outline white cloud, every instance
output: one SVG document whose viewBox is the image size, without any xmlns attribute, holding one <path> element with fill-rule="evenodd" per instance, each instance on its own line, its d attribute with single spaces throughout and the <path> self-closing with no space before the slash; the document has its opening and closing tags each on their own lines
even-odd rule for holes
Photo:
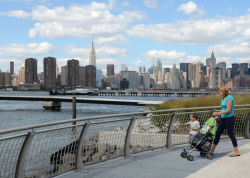
<svg viewBox="0 0 250 178">
<path fill-rule="evenodd" d="M 0 12 L 0 16 L 7 16 L 12 17 L 23 18 L 27 18 L 31 15 L 30 14 L 24 11 L 20 10 L 13 10 L 15 11 L 4 12 Z"/>
<path fill-rule="evenodd" d="M 69 56 L 78 57 L 88 57 L 90 50 L 89 48 L 83 48 L 77 47 L 73 45 L 70 45 L 68 46 L 63 49 L 65 53 Z"/>
<path fill-rule="evenodd" d="M 187 56 L 185 52 L 178 52 L 174 50 L 173 51 L 157 50 L 151 50 L 144 54 L 144 55 L 147 59 L 151 60 L 156 59 L 160 59 L 165 61 L 172 60 L 178 60 L 183 58 L 187 58 L 185 57 Z"/>
<path fill-rule="evenodd" d="M 219 57 L 220 58 L 229 58 L 233 59 L 242 58 L 246 58 L 250 57 L 250 44 L 246 43 L 237 44 L 239 43 L 235 44 L 221 44 L 209 47 L 206 52 L 206 54 L 208 54 L 212 52 L 210 51 L 214 51 L 215 56 Z"/>
<path fill-rule="evenodd" d="M 13 44 L 1 45 L 0 48 L 0 55 L 1 57 L 12 58 L 20 58 L 24 59 L 25 58 L 39 56 L 44 55 L 48 55 L 54 52 L 53 48 L 51 44 L 46 42 L 42 42 L 44 43 L 38 43 L 20 44 Z"/>
<path fill-rule="evenodd" d="M 109 57 L 126 57 L 127 55 L 127 50 L 123 48 L 105 47 L 95 48 L 97 60 L 98 58 Z M 64 50 L 65 51 L 67 55 L 77 57 L 88 57 L 90 49 L 88 48 L 83 48 L 77 47 L 73 45 L 72 45 L 65 47 Z"/>
<path fill-rule="evenodd" d="M 245 57 L 247 58 L 239 58 L 238 61 L 240 63 L 249 63 L 250 64 L 250 57 Z M 249 66 L 250 66 L 250 65 L 249 65 Z"/>
<path fill-rule="evenodd" d="M 98 56 L 103 57 L 126 57 L 127 55 L 127 50 L 125 48 L 121 48 L 107 47 L 100 47 L 102 48 L 97 48 L 96 50 L 96 54 L 98 54 Z"/>
<path fill-rule="evenodd" d="M 126 38 L 122 35 L 113 35 L 115 36 L 107 37 L 98 37 L 95 41 L 96 44 L 103 45 L 119 44 L 121 44 L 128 43 L 128 39 Z"/>
<path fill-rule="evenodd" d="M 153 8 L 157 7 L 158 1 L 159 0 L 144 0 L 144 5 L 148 7 L 149 8 Z"/>
<path fill-rule="evenodd" d="M 102 65 L 113 64 L 117 65 L 121 63 L 117 60 L 113 59 L 98 59 L 97 61 L 97 65 Z"/>
<path fill-rule="evenodd" d="M 131 6 L 129 5 L 131 4 L 127 1 L 123 1 L 125 2 L 122 2 L 122 6 L 125 7 Z"/>
<path fill-rule="evenodd" d="M 124 11 L 119 14 L 115 15 L 110 12 L 114 6 L 113 0 L 109 4 L 93 2 L 89 5 L 75 5 L 68 8 L 61 7 L 57 7 L 50 9 L 44 6 L 39 6 L 31 12 L 31 16 L 34 21 L 38 21 L 33 28 L 29 30 L 29 36 L 32 37 L 62 38 L 81 37 L 89 37 L 93 35 L 103 37 L 110 37 L 114 35 L 124 33 L 125 30 L 128 29 L 133 22 L 144 18 L 144 15 L 142 13 L 135 11 Z"/>
<path fill-rule="evenodd" d="M 226 62 L 227 66 L 230 67 L 232 63 L 250 63 L 250 44 L 247 42 L 237 41 L 234 43 L 224 44 L 220 44 L 212 46 L 211 46 L 206 50 L 205 54 L 206 56 L 210 56 L 211 55 L 211 51 L 213 51 L 217 62 Z"/>
<path fill-rule="evenodd" d="M 20 65 L 21 67 L 22 61 L 20 60 L 11 58 L 13 59 L 9 60 L 11 59 L 0 59 L 0 67 L 1 65 L 0 71 L 3 72 L 7 72 L 8 69 L 9 71 L 10 65 L 10 61 L 13 61 L 14 63 L 14 69 L 16 72 L 19 68 Z"/>
<path fill-rule="evenodd" d="M 180 22 L 162 24 L 148 25 L 140 24 L 135 26 L 127 31 L 127 35 L 140 37 L 154 40 L 158 42 L 171 43 L 196 44 L 206 44 L 223 42 L 223 41 L 235 38 L 240 36 L 246 38 L 250 38 L 250 15 L 243 15 L 245 16 L 226 18 L 227 17 L 222 18 L 198 20 L 178 21 Z"/>
<path fill-rule="evenodd" d="M 200 56 L 188 56 L 185 58 L 183 58 L 179 60 L 179 63 L 195 63 L 202 62 L 204 64 L 205 63 L 205 59 L 204 59 Z"/>
<path fill-rule="evenodd" d="M 61 71 L 61 67 L 64 66 L 68 65 L 67 64 L 67 61 L 71 59 L 69 58 L 57 58 L 56 61 L 60 71 Z M 80 59 L 76 59 L 79 60 L 80 62 Z"/>
<path fill-rule="evenodd" d="M 246 39 L 250 40 L 250 28 L 245 29 L 243 30 L 243 34 L 245 41 Z"/>
<path fill-rule="evenodd" d="M 194 17 L 199 17 L 205 15 L 205 12 L 202 10 L 198 9 L 197 5 L 194 2 L 190 1 L 188 3 L 180 5 L 178 8 L 178 11 L 183 11 L 185 15 L 190 15 Z"/>
<path fill-rule="evenodd" d="M 135 61 L 132 63 L 136 66 L 142 66 L 143 65 L 143 61 L 139 60 Z"/>
<path fill-rule="evenodd" d="M 226 62 L 227 67 L 232 67 L 232 63 L 234 63 L 234 61 L 236 62 L 235 58 L 234 60 L 233 62 L 232 58 L 224 57 L 219 57 L 215 56 L 216 58 L 216 63 L 225 62 Z"/>
<path fill-rule="evenodd" d="M 171 67 L 175 64 L 176 64 L 178 68 L 179 63 L 196 63 L 200 62 L 204 63 L 205 61 L 206 60 L 199 56 L 187 56 L 187 53 L 185 52 L 178 52 L 174 50 L 170 51 L 160 50 L 151 50 L 144 54 L 143 55 L 149 60 L 155 60 L 160 59 L 162 62 L 163 66 L 171 66 Z"/>
</svg>

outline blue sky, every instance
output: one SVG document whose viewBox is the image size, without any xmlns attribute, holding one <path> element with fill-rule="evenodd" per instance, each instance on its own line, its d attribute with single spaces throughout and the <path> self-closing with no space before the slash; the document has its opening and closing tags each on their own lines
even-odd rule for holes
<svg viewBox="0 0 250 178">
<path fill-rule="evenodd" d="M 114 63 L 116 72 L 119 71 L 121 64 L 126 64 L 130 70 L 138 70 L 139 65 L 145 65 L 147 68 L 152 65 L 154 60 L 161 59 L 163 66 L 169 66 L 178 65 L 182 62 L 191 62 L 196 63 L 200 61 L 204 63 L 206 58 L 210 57 L 212 49 L 218 62 L 223 61 L 227 62 L 228 66 L 236 62 L 250 62 L 250 2 L 246 0 L 219 0 L 221 1 L 211 0 L 207 1 L 201 0 L 188 1 L 184 0 L 99 0 L 95 1 L 83 0 L 0 0 L 0 69 L 5 72 L 9 67 L 9 60 L 15 61 L 15 71 L 19 69 L 22 63 L 26 58 L 31 57 L 38 59 L 38 71 L 43 71 L 42 61 L 44 57 L 51 56 L 56 57 L 59 67 L 66 65 L 66 61 L 70 59 L 78 59 L 81 65 L 87 65 L 89 52 L 93 35 L 96 50 L 97 62 L 97 68 L 105 70 L 107 63 Z"/>
</svg>

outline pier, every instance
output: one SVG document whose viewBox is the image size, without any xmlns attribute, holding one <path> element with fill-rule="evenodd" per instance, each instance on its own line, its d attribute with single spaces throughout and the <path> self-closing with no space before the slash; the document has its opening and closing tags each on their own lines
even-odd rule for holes
<svg viewBox="0 0 250 178">
<path fill-rule="evenodd" d="M 192 97 L 203 96 L 211 94 L 215 94 L 217 92 L 162 92 L 146 91 L 140 92 L 134 91 L 134 92 L 116 91 L 99 91 L 98 94 L 100 96 L 132 96 L 149 97 L 162 97 L 162 96 L 166 97 L 170 97 L 174 96 L 179 97 Z"/>
<path fill-rule="evenodd" d="M 136 100 L 128 100 L 114 99 L 110 99 L 92 98 L 78 98 L 80 97 L 76 98 L 76 103 L 85 103 L 102 104 L 121 105 L 143 106 L 163 104 L 162 103 L 165 101 L 154 101 Z M 45 101 L 64 102 L 72 102 L 72 97 L 68 97 L 52 96 L 20 96 L 4 95 L 0 95 L 0 100 L 10 100 L 29 101 Z"/>
</svg>

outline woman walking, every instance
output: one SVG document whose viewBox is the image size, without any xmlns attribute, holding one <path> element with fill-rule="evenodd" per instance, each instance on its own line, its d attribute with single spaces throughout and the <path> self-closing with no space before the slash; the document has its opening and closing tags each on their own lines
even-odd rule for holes
<svg viewBox="0 0 250 178">
<path fill-rule="evenodd" d="M 221 117 L 220 120 L 219 126 L 218 126 L 213 144 L 211 148 L 210 153 L 208 156 L 209 159 L 212 159 L 214 152 L 216 147 L 219 142 L 221 134 L 223 133 L 224 129 L 227 129 L 227 132 L 231 140 L 234 147 L 234 151 L 228 155 L 231 157 L 241 156 L 240 155 L 240 153 L 239 153 L 237 141 L 234 135 L 234 127 L 235 123 L 234 112 L 234 100 L 232 95 L 230 95 L 228 89 L 227 89 L 223 86 L 222 86 L 218 88 L 219 95 L 222 96 L 221 104 L 222 110 L 219 112 L 213 112 L 213 114 L 212 114 L 214 117 L 219 116 Z"/>
</svg>

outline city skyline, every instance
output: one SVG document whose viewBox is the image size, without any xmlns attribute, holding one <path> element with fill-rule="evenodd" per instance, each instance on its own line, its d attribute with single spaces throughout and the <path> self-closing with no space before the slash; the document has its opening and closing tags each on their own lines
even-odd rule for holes
<svg viewBox="0 0 250 178">
<path fill-rule="evenodd" d="M 174 62 L 178 68 L 179 64 L 184 62 L 195 63 L 201 62 L 205 64 L 205 59 L 209 57 L 213 50 L 218 62 L 225 61 L 228 68 L 233 63 L 250 63 L 250 47 L 249 43 L 250 37 L 249 33 L 250 25 L 250 5 L 247 1 L 240 0 L 236 2 L 223 0 L 219 2 L 213 0 L 208 2 L 190 1 L 186 1 L 182 0 L 178 1 L 148 0 L 134 1 L 84 1 L 84 3 L 78 0 L 70 1 L 56 1 L 12 0 L 13 1 L 2 0 L 0 3 L 0 22 L 2 27 L 0 35 L 0 67 L 3 72 L 9 69 L 9 61 L 14 61 L 15 65 L 15 74 L 19 69 L 26 58 L 36 58 L 38 61 L 38 72 L 43 71 L 43 58 L 50 56 L 56 58 L 59 69 L 63 66 L 71 59 L 78 59 L 81 66 L 88 65 L 89 57 L 89 53 L 93 39 L 96 51 L 96 61 L 97 69 L 106 70 L 106 64 L 115 64 L 115 74 L 119 71 L 122 64 L 126 64 L 130 70 L 134 70 L 138 71 L 139 65 L 144 65 L 147 69 L 153 65 L 153 61 L 161 60 L 163 66 L 172 67 Z"/>
</svg>

